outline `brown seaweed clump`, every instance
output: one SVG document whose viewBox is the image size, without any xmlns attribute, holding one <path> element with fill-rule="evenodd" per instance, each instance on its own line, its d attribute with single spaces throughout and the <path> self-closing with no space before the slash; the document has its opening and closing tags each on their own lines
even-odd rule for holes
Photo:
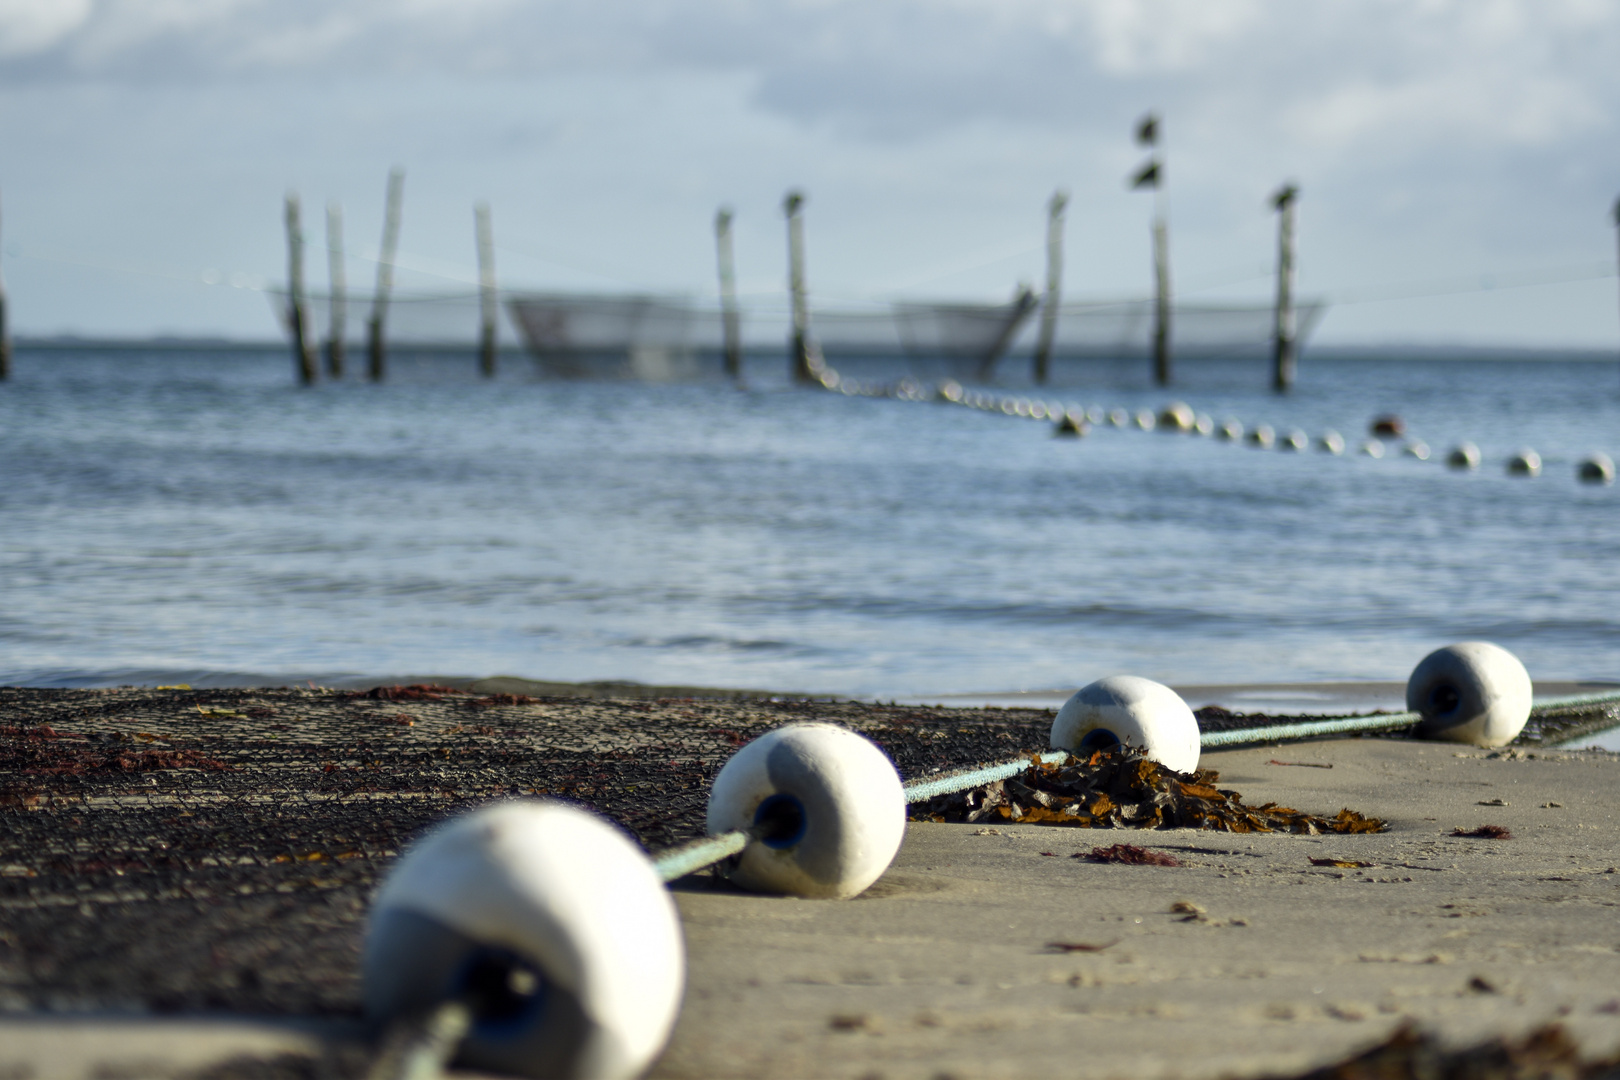
<svg viewBox="0 0 1620 1080">
<path fill-rule="evenodd" d="M 946 822 L 1003 821 L 1024 824 L 1047 824 L 1089 828 L 1194 828 L 1227 832 L 1368 833 L 1385 831 L 1387 823 L 1346 808 L 1333 817 L 1316 816 L 1270 802 L 1255 808 L 1245 805 L 1239 792 L 1217 788 L 1218 774 L 1214 769 L 1181 774 L 1147 758 L 1139 749 L 1122 744 L 1083 756 L 1072 755 L 1060 765 L 1043 764 L 1035 754 L 1024 772 L 1012 778 L 937 797 L 912 807 L 911 820 Z"/>
<path fill-rule="evenodd" d="M 1584 1060 L 1576 1042 L 1558 1025 L 1543 1026 L 1517 1041 L 1495 1038 L 1470 1047 L 1449 1050 L 1436 1036 L 1421 1033 L 1409 1024 L 1398 1028 L 1385 1042 L 1345 1060 L 1301 1074 L 1294 1080 L 1615 1080 L 1620 1077 L 1620 1053 L 1596 1060 Z"/>
</svg>

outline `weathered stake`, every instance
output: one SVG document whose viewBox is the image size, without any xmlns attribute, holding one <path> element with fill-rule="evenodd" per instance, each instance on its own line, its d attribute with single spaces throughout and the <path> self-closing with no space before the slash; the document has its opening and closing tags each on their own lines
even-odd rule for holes
<svg viewBox="0 0 1620 1080">
<path fill-rule="evenodd" d="M 1143 117 L 1136 128 L 1136 139 L 1139 144 L 1155 152 L 1130 180 L 1131 189 L 1149 188 L 1154 192 L 1155 208 L 1152 230 L 1155 286 L 1154 322 L 1152 343 L 1155 381 L 1160 386 L 1170 385 L 1171 377 L 1169 342 L 1171 311 L 1168 236 L 1163 185 L 1164 164 L 1162 156 L 1157 152 L 1160 134 L 1160 119 L 1152 112 Z"/>
<path fill-rule="evenodd" d="M 377 269 L 377 282 L 371 315 L 368 324 L 368 376 L 373 381 L 382 381 L 385 376 L 384 321 L 391 290 L 399 229 L 404 178 L 404 171 L 397 167 L 390 171 L 387 190 L 384 228 Z"/>
<path fill-rule="evenodd" d="M 1617 260 L 1620 260 L 1620 199 L 1617 199 L 1613 209 L 1613 216 L 1616 227 L 1617 243 Z M 1620 262 L 1617 262 L 1617 266 L 1620 266 Z"/>
<path fill-rule="evenodd" d="M 1273 363 L 1273 390 L 1280 393 L 1287 392 L 1294 383 L 1296 371 L 1296 329 L 1293 295 L 1295 272 L 1294 234 L 1295 230 L 1295 206 L 1298 190 L 1294 184 L 1286 184 L 1272 197 L 1272 204 L 1279 214 L 1279 244 Z"/>
<path fill-rule="evenodd" d="M 723 206 L 716 214 L 715 224 L 722 321 L 724 370 L 732 380 L 741 381 L 740 319 L 737 307 L 732 236 L 731 230 L 732 212 Z"/>
<path fill-rule="evenodd" d="M 342 236 L 342 209 L 340 204 L 331 201 L 327 207 L 326 216 L 329 280 L 329 332 L 326 344 L 326 363 L 328 376 L 333 379 L 343 379 L 345 363 L 345 343 L 347 306 L 345 265 Z"/>
<path fill-rule="evenodd" d="M 787 216 L 790 264 L 790 277 L 789 281 L 792 310 L 791 369 L 795 382 L 808 383 L 816 381 L 817 375 L 814 368 L 811 352 L 805 278 L 804 239 L 802 208 L 805 200 L 801 192 L 795 190 L 787 193 L 784 200 L 784 211 Z"/>
<path fill-rule="evenodd" d="M 295 364 L 302 385 L 312 385 L 317 379 L 316 360 L 308 338 L 307 311 L 303 271 L 303 241 L 300 217 L 300 204 L 297 194 L 289 192 L 286 197 L 285 210 L 289 262 L 288 321 L 291 332 Z"/>
<path fill-rule="evenodd" d="M 496 277 L 490 208 L 484 201 L 475 204 L 475 221 L 479 268 L 480 294 L 480 372 L 486 378 L 494 378 L 497 370 L 497 300 Z"/>
<path fill-rule="evenodd" d="M 1045 294 L 1042 300 L 1041 325 L 1034 361 L 1034 379 L 1037 384 L 1045 384 L 1048 380 L 1050 357 L 1056 330 L 1061 293 L 1061 283 L 1063 263 L 1063 246 L 1064 214 L 1068 198 L 1067 192 L 1060 190 L 1053 193 L 1050 201 L 1047 237 L 1047 278 Z"/>
<path fill-rule="evenodd" d="M 4 286 L 3 275 L 0 275 L 0 381 L 6 381 L 11 377 L 12 359 L 12 347 L 9 329 L 6 292 Z"/>
<path fill-rule="evenodd" d="M 1154 218 L 1153 237 L 1155 268 L 1155 314 L 1153 330 L 1154 375 L 1156 384 L 1167 387 L 1171 381 L 1171 365 L 1169 344 L 1171 291 L 1169 265 L 1167 224 L 1161 212 Z"/>
</svg>

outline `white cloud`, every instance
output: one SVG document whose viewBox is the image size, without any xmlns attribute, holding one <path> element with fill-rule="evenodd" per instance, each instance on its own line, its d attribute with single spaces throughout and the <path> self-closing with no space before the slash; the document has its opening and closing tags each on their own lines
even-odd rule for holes
<svg viewBox="0 0 1620 1080">
<path fill-rule="evenodd" d="M 0 0 L 0 56 L 9 57 L 27 55 L 53 46 L 81 27 L 91 15 L 91 0 Z"/>
</svg>

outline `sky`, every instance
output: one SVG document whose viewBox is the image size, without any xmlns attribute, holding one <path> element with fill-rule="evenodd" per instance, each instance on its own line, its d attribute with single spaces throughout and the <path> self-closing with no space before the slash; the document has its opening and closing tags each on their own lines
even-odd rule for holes
<svg viewBox="0 0 1620 1080">
<path fill-rule="evenodd" d="M 1442 343 L 1620 349 L 1615 206 L 1620 180 L 1620 5 L 1602 0 L 773 0 L 0 0 L 0 257 L 14 334 L 277 336 L 264 286 L 285 280 L 284 195 L 303 199 L 312 287 L 325 287 L 324 207 L 342 204 L 351 283 L 374 277 L 387 169 L 406 170 L 399 289 L 462 290 L 475 278 L 473 203 L 491 203 L 501 283 L 508 288 L 715 294 L 712 218 L 721 204 L 734 208 L 740 289 L 753 305 L 781 305 L 785 281 L 784 192 L 805 190 L 810 289 L 827 306 L 899 298 L 1001 299 L 1043 278 L 1046 204 L 1055 188 L 1069 191 L 1064 292 L 1077 298 L 1143 296 L 1150 290 L 1150 197 L 1125 185 L 1144 157 L 1131 132 L 1146 111 L 1162 114 L 1174 288 L 1187 299 L 1265 299 L 1271 292 L 1277 225 L 1267 197 L 1285 180 L 1299 184 L 1299 290 L 1332 303 L 1317 344 Z"/>
</svg>

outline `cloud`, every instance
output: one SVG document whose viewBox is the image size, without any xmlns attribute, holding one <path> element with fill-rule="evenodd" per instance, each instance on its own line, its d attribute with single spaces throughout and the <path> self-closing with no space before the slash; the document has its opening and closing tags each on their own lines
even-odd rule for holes
<svg viewBox="0 0 1620 1080">
<path fill-rule="evenodd" d="M 13 57 L 30 55 L 53 47 L 85 24 L 91 13 L 91 0 L 0 0 L 0 57 Z"/>
<path fill-rule="evenodd" d="M 1309 4 L 1264 0 L 896 0 L 879 5 L 851 0 L 393 0 L 0 0 L 0 50 L 14 59 L 1 79 L 180 81 L 287 76 L 326 78 L 415 75 L 544 77 L 567 72 L 702 72 L 751 75 L 759 107 L 803 123 L 833 123 L 880 138 L 922 134 L 983 119 L 1069 130 L 1157 105 L 1186 122 L 1221 118 L 1223 128 L 1262 128 L 1324 148 L 1349 148 L 1390 133 L 1533 144 L 1592 130 L 1613 116 L 1619 83 L 1620 9 L 1596 0 L 1329 0 Z"/>
</svg>

